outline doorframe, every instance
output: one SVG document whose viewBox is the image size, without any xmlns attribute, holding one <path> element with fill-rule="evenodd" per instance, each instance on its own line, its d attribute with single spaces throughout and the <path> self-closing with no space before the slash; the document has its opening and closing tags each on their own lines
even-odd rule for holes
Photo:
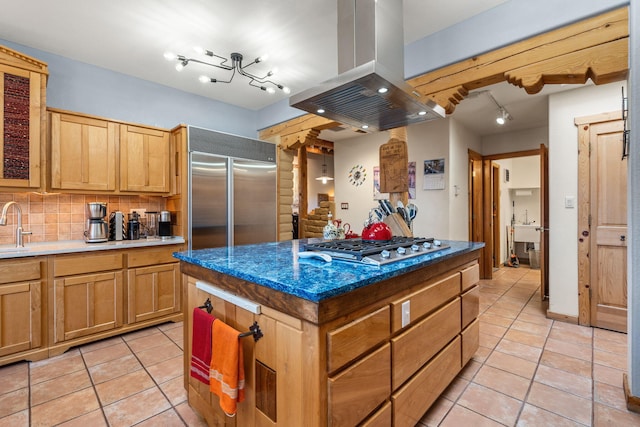
<svg viewBox="0 0 640 427">
<path fill-rule="evenodd" d="M 493 198 L 492 180 L 493 182 L 492 162 L 496 160 L 537 155 L 541 155 L 541 149 L 494 154 L 483 156 L 472 150 L 468 150 L 470 190 L 469 205 L 469 213 L 470 223 L 469 232 L 471 241 L 479 241 L 485 243 L 479 262 L 481 279 L 491 279 L 493 271 L 492 255 L 494 251 L 494 225 L 492 220 L 484 221 L 484 218 L 491 218 Z M 483 166 L 479 168 L 481 174 L 480 178 L 471 174 L 479 170 L 473 168 L 474 161 L 478 161 Z M 543 256 L 541 262 L 545 262 Z"/>
<path fill-rule="evenodd" d="M 578 235 L 578 325 L 591 326 L 591 260 L 590 256 L 591 244 L 591 227 L 590 223 L 591 203 L 591 196 L 590 173 L 591 169 L 590 158 L 590 125 L 613 121 L 622 120 L 622 111 L 617 111 L 575 118 L 574 123 L 578 130 Z"/>
<path fill-rule="evenodd" d="M 500 211 L 501 213 L 500 198 L 500 173 L 501 169 L 499 164 L 491 162 L 492 170 L 492 210 L 493 242 L 493 268 L 500 268 L 500 258 L 501 256 L 499 239 L 500 241 L 501 218 Z"/>
</svg>

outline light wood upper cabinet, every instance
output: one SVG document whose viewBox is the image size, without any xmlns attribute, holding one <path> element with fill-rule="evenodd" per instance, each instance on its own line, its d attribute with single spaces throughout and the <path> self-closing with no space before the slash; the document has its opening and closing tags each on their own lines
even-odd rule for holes
<svg viewBox="0 0 640 427">
<path fill-rule="evenodd" d="M 145 192 L 168 193 L 170 189 L 170 151 L 169 132 L 156 129 L 122 124 L 120 128 L 120 190 L 127 192 Z"/>
<path fill-rule="evenodd" d="M 43 144 L 45 140 L 45 129 L 43 125 L 45 116 L 47 64 L 0 45 L 0 188 L 25 189 L 39 189 L 42 183 L 41 160 Z"/>
<path fill-rule="evenodd" d="M 116 190 L 116 152 L 117 124 L 104 120 L 56 112 L 50 112 L 49 117 L 51 129 L 51 188 L 63 190 L 95 190 L 112 191 Z"/>
<path fill-rule="evenodd" d="M 49 146 L 50 170 L 48 188 L 54 190 L 64 190 L 72 192 L 106 192 L 114 194 L 169 194 L 171 190 L 171 149 L 170 132 L 162 129 L 135 125 L 84 114 L 49 108 Z"/>
</svg>

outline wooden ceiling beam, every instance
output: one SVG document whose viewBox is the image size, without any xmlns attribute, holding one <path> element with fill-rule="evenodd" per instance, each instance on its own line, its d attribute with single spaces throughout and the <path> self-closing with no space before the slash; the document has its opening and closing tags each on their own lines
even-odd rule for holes
<svg viewBox="0 0 640 427">
<path fill-rule="evenodd" d="M 537 93 L 545 83 L 572 83 L 584 76 L 594 79 L 594 83 L 601 84 L 624 79 L 628 71 L 628 8 L 624 7 L 579 22 L 451 65 L 417 77 L 408 81 L 421 95 L 432 99 L 445 108 L 447 114 L 451 114 L 469 91 L 505 81 L 524 87 L 530 93 Z M 605 55 L 607 63 L 602 59 L 590 55 Z M 608 45 L 611 51 L 597 49 Z"/>
</svg>

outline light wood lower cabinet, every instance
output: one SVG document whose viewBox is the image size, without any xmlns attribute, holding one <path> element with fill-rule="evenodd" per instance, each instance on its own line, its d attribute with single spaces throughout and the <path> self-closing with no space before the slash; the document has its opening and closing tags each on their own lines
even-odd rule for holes
<svg viewBox="0 0 640 427">
<path fill-rule="evenodd" d="M 55 319 L 54 342 L 56 343 L 119 328 L 123 323 L 122 309 L 123 281 L 122 271 L 100 273 L 67 277 L 54 280 L 54 315 Z"/>
<path fill-rule="evenodd" d="M 181 312 L 181 293 L 179 264 L 171 255 L 173 249 L 161 249 L 129 254 L 129 263 L 127 287 L 127 322 L 131 324 Z"/>
<path fill-rule="evenodd" d="M 364 308 L 349 312 L 320 324 L 296 318 L 268 307 L 268 301 L 262 301 L 262 314 L 254 314 L 195 287 L 198 279 L 216 287 L 247 285 L 224 275 L 185 276 L 187 292 L 184 353 L 185 379 L 190 405 L 206 419 L 209 425 L 240 426 L 298 426 L 321 427 L 328 426 L 413 427 L 471 358 L 477 349 L 479 340 L 475 278 L 477 274 L 477 261 L 462 263 L 420 282 Z M 236 418 L 226 418 L 219 408 L 217 398 L 209 392 L 208 386 L 189 376 L 192 338 L 192 311 L 203 304 L 208 297 L 213 303 L 215 316 L 240 330 L 245 330 L 254 321 L 258 321 L 265 337 L 255 343 L 250 339 L 243 340 L 246 387 L 246 400 L 239 404 Z M 407 309 L 407 303 L 411 310 L 403 316 L 402 311 Z M 210 282 L 212 277 L 220 282 Z"/>
<path fill-rule="evenodd" d="M 9 261 L 0 263 L 0 364 L 22 359 L 36 360 L 42 358 L 44 354 L 40 355 L 36 354 L 43 343 L 42 304 L 43 268 L 45 264 L 41 259 L 34 259 Z"/>
<path fill-rule="evenodd" d="M 0 260 L 0 366 L 22 360 L 34 361 L 61 354 L 72 347 L 169 321 L 180 321 L 184 318 L 181 310 L 182 288 L 179 265 L 171 253 L 182 250 L 182 245 L 164 246 L 109 250 L 76 254 L 66 254 Z"/>
<path fill-rule="evenodd" d="M 119 328 L 123 323 L 123 254 L 121 250 L 97 255 L 73 255 L 56 257 L 53 262 L 54 277 L 52 291 L 54 325 L 53 334 L 53 344 Z"/>
</svg>

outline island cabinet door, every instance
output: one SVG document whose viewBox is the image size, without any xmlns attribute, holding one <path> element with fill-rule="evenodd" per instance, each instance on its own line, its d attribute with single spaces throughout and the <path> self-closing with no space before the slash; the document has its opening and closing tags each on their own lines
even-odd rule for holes
<svg viewBox="0 0 640 427">
<path fill-rule="evenodd" d="M 54 315 L 55 319 L 54 342 L 59 342 L 121 327 L 123 323 L 123 271 L 116 271 L 94 274 L 71 276 L 54 280 Z"/>
</svg>

